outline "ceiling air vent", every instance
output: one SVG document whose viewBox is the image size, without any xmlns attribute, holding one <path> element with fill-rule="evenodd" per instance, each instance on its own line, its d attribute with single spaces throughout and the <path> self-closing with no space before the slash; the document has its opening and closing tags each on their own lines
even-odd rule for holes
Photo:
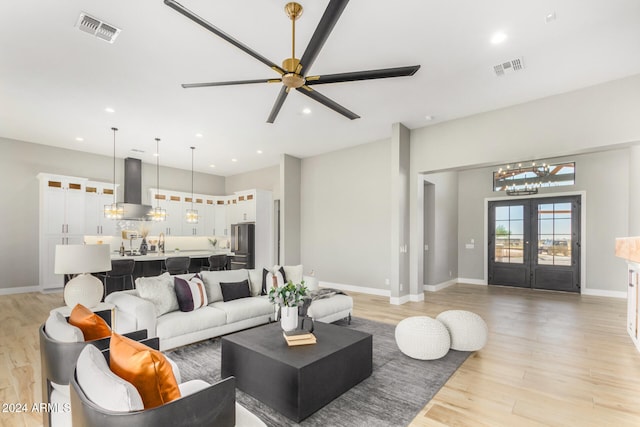
<svg viewBox="0 0 640 427">
<path fill-rule="evenodd" d="M 76 25 L 81 31 L 91 34 L 102 40 L 113 43 L 121 31 L 121 30 L 83 12 L 81 12 Z"/>
<path fill-rule="evenodd" d="M 517 71 L 523 70 L 524 68 L 523 58 L 521 57 L 493 66 L 496 76 L 503 76 L 506 74 L 510 74 Z"/>
</svg>

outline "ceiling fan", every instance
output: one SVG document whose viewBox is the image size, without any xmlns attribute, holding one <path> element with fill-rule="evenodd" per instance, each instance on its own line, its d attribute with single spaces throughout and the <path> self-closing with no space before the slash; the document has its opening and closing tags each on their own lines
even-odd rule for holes
<svg viewBox="0 0 640 427">
<path fill-rule="evenodd" d="M 300 59 L 295 57 L 295 21 L 302 15 L 303 9 L 300 4 L 294 2 L 286 3 L 285 12 L 292 22 L 292 55 L 279 66 L 192 12 L 174 0 L 164 0 L 165 4 L 266 65 L 280 74 L 280 78 L 216 82 L 182 84 L 182 88 L 191 88 L 262 83 L 282 83 L 283 85 L 268 117 L 267 122 L 273 124 L 290 90 L 295 89 L 299 92 L 352 120 L 361 117 L 313 89 L 314 85 L 396 77 L 410 76 L 416 73 L 420 65 L 323 75 L 308 76 L 311 67 L 347 4 L 349 0 L 330 0 L 328 5 L 304 53 Z"/>
</svg>

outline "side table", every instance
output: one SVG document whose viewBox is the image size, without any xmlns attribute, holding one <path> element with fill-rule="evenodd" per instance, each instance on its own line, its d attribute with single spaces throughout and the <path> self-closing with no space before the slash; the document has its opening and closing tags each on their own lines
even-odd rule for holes
<svg viewBox="0 0 640 427">
<path fill-rule="evenodd" d="M 116 314 L 115 312 L 116 308 L 114 304 L 102 302 L 94 306 L 89 308 L 90 310 L 98 315 L 105 320 L 110 327 L 115 331 L 116 327 Z M 51 313 L 55 312 L 59 312 L 64 316 L 68 318 L 70 315 L 73 307 L 65 306 L 51 309 Z"/>
</svg>

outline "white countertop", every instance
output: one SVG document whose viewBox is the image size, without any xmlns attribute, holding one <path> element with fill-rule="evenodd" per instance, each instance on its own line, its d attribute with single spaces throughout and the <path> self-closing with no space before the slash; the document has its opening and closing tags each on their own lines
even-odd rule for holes
<svg viewBox="0 0 640 427">
<path fill-rule="evenodd" d="M 193 258 L 201 258 L 219 254 L 233 255 L 231 252 L 223 250 L 217 250 L 213 251 L 209 250 L 182 250 L 178 252 L 172 251 L 168 251 L 163 254 L 159 253 L 149 253 L 146 255 L 128 255 L 122 256 L 117 253 L 111 254 L 111 260 L 124 259 L 133 259 L 137 261 L 145 261 L 164 260 L 169 257 L 186 256 Z"/>
</svg>

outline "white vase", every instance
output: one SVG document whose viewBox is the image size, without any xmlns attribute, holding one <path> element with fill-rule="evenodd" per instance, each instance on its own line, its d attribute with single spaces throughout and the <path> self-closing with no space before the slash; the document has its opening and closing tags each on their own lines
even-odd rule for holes
<svg viewBox="0 0 640 427">
<path fill-rule="evenodd" d="M 281 326 L 284 331 L 291 331 L 296 329 L 298 325 L 298 307 L 293 307 L 283 306 L 281 309 L 281 316 L 280 320 L 281 322 Z"/>
</svg>

